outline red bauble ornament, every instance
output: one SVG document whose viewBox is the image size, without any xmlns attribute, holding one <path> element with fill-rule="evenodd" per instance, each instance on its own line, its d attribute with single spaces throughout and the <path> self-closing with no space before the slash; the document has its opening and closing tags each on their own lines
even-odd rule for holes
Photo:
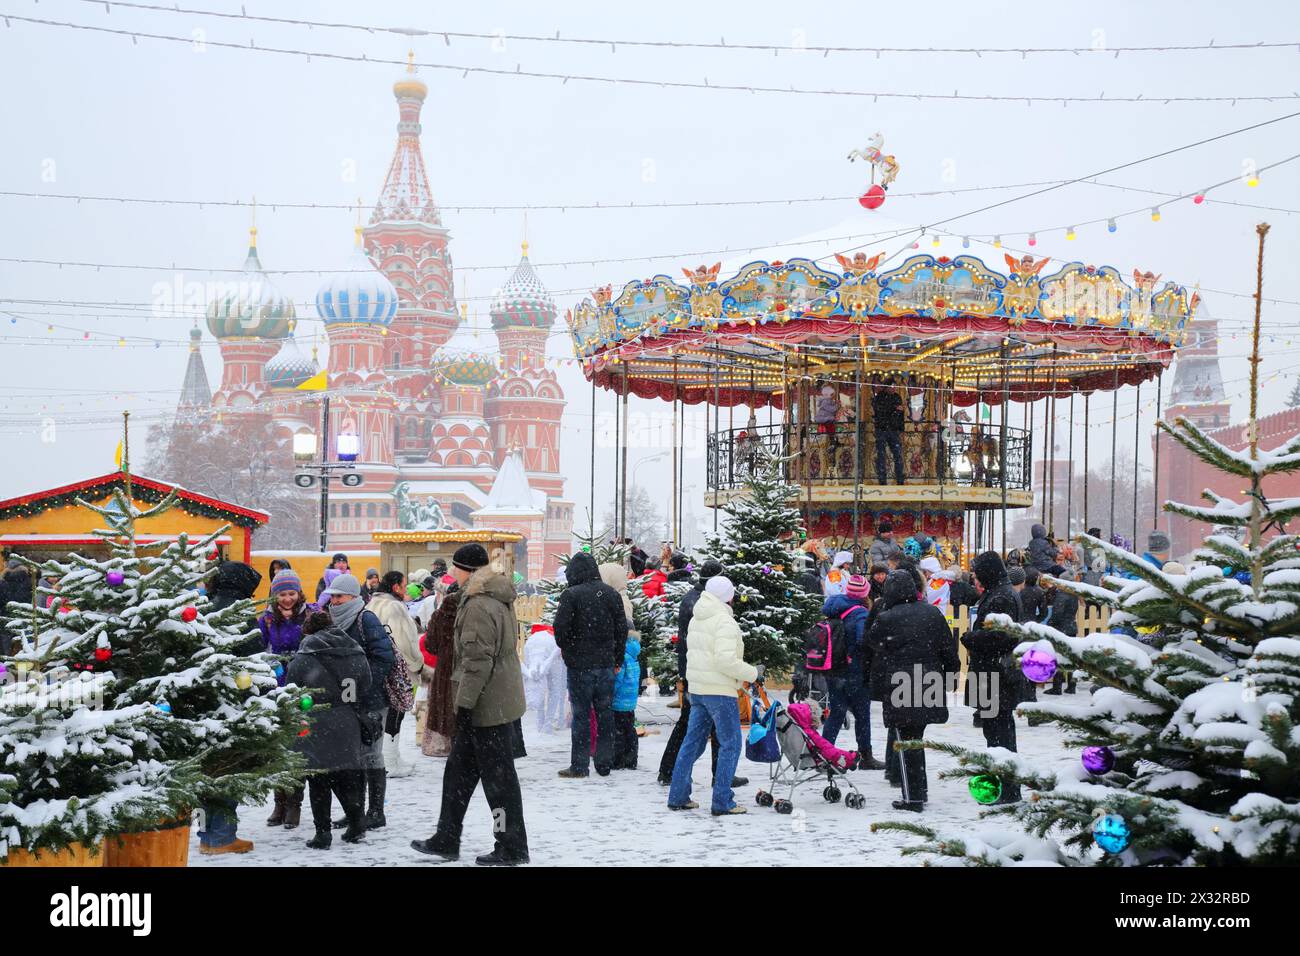
<svg viewBox="0 0 1300 956">
<path fill-rule="evenodd" d="M 198 613 L 196 608 L 192 606 L 186 606 L 181 613 L 181 619 L 187 623 L 193 622 L 197 617 Z"/>
<path fill-rule="evenodd" d="M 111 648 L 105 647 L 97 647 L 94 652 L 94 656 L 97 661 L 103 663 L 111 659 L 112 653 Z"/>
<path fill-rule="evenodd" d="M 309 735 L 310 731 L 310 725 L 306 722 L 302 722 L 300 731 L 298 733 L 297 737 L 304 737 Z"/>
<path fill-rule="evenodd" d="M 879 208 L 884 202 L 886 198 L 886 192 L 882 186 L 874 184 L 869 187 L 867 191 L 858 198 L 860 205 L 869 210 L 874 210 Z"/>
</svg>

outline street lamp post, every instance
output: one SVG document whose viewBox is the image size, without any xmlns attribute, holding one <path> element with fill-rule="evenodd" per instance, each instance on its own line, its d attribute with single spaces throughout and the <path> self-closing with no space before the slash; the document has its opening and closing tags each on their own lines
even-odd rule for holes
<svg viewBox="0 0 1300 956">
<path fill-rule="evenodd" d="M 355 460 L 358 456 L 359 443 L 355 435 L 340 435 L 339 461 L 330 462 L 329 457 L 329 396 L 325 395 L 322 402 L 321 440 L 319 444 L 320 461 L 311 462 L 316 450 L 315 438 L 308 433 L 301 433 L 294 438 L 294 454 L 298 466 L 293 480 L 298 487 L 306 489 L 320 481 L 320 548 L 322 553 L 327 552 L 330 483 L 337 479 L 346 487 L 357 487 L 363 483 L 363 475 L 355 470 Z M 352 440 L 344 447 L 344 439 Z"/>
</svg>

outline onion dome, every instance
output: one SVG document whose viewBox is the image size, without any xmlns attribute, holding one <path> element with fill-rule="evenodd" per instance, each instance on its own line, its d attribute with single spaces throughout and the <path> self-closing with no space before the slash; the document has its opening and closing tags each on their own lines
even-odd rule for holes
<svg viewBox="0 0 1300 956">
<path fill-rule="evenodd" d="M 393 89 L 394 95 L 400 99 L 408 97 L 424 100 L 428 92 L 426 84 L 417 77 L 414 64 L 414 51 L 408 51 L 408 62 L 405 75 L 394 84 Z"/>
<path fill-rule="evenodd" d="M 445 380 L 453 385 L 468 386 L 486 386 L 498 376 L 497 364 L 491 359 L 477 354 L 440 359 L 435 365 L 435 371 Z"/>
<path fill-rule="evenodd" d="M 355 247 L 345 270 L 327 278 L 318 291 L 316 297 L 316 309 L 326 327 L 349 325 L 368 325 L 386 328 L 392 321 L 398 308 L 398 294 L 392 283 L 375 268 L 363 249 L 361 226 L 355 229 Z"/>
<path fill-rule="evenodd" d="M 217 339 L 240 338 L 280 339 L 289 336 L 296 314 L 292 299 L 282 294 L 265 272 L 258 257 L 256 245 L 256 227 L 250 229 L 250 245 L 242 272 L 219 298 L 209 304 L 206 314 L 206 322 L 209 330 Z"/>
<path fill-rule="evenodd" d="M 501 289 L 489 310 L 494 329 L 514 327 L 531 327 L 548 330 L 554 322 L 557 312 L 555 302 L 535 272 L 528 258 L 528 242 L 523 242 L 522 247 L 522 256 L 513 274 Z"/>
<path fill-rule="evenodd" d="M 297 344 L 296 338 L 291 335 L 285 339 L 276 355 L 269 360 L 264 368 L 264 379 L 270 387 L 278 389 L 293 389 L 314 375 L 318 371 L 315 361 L 302 353 Z"/>
</svg>

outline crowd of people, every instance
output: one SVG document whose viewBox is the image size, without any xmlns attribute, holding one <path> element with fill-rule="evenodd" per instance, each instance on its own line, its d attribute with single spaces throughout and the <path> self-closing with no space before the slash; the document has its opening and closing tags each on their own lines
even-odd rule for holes
<svg viewBox="0 0 1300 956">
<path fill-rule="evenodd" d="M 570 732 L 570 760 L 557 773 L 569 781 L 638 767 L 637 704 L 647 680 L 628 589 L 662 601 L 670 584 L 688 585 L 678 601 L 676 656 L 682 704 L 657 770 L 669 810 L 693 811 L 692 770 L 707 746 L 711 751 L 710 811 L 719 817 L 746 813 L 734 792 L 749 781 L 736 775 L 741 748 L 740 694 L 764 678 L 763 667 L 746 661 L 743 635 L 732 611 L 736 588 L 717 559 L 695 566 L 668 546 L 656 557 L 633 547 L 626 563 L 599 563 L 584 550 L 569 559 L 550 624 L 534 623 L 520 658 L 515 603 L 519 591 L 502 555 L 466 543 L 451 558 L 407 574 L 371 568 L 359 579 L 340 552 L 316 583 L 314 601 L 288 560 L 272 561 L 269 598 L 242 653 L 270 652 L 283 660 L 278 679 L 311 689 L 319 708 L 311 732 L 297 742 L 312 773 L 305 788 L 277 792 L 267 826 L 300 827 L 303 797 L 309 797 L 313 849 L 329 849 L 336 828 L 348 844 L 385 825 L 386 779 L 412 773 L 397 743 L 406 713 L 419 712 L 422 755 L 445 758 L 438 824 L 430 838 L 412 841 L 414 850 L 444 859 L 458 859 L 464 818 L 480 781 L 493 816 L 494 849 L 476 860 L 483 865 L 516 865 L 530 860 L 522 797 L 514 761 L 526 755 L 522 719 L 531 708 L 539 733 Z M 971 626 L 960 639 L 968 654 L 966 700 L 989 746 L 1016 750 L 1015 706 L 1040 691 L 1022 676 L 1011 652 L 1020 639 L 988 622 L 994 614 L 1047 623 L 1068 635 L 1076 634 L 1077 598 L 1056 586 L 1059 580 L 1098 582 L 1110 569 L 1104 553 L 1059 544 L 1038 524 L 1024 550 L 979 553 L 968 572 L 940 564 L 935 541 L 920 533 L 899 541 L 884 522 L 860 556 L 843 550 L 826 559 L 810 549 L 797 584 L 823 598 L 821 633 L 838 648 L 815 673 L 798 667 L 792 701 L 818 680 L 826 705 L 808 729 L 846 771 L 880 771 L 900 793 L 895 809 L 923 812 L 928 794 L 924 748 L 894 745 L 923 738 L 927 726 L 948 722 L 948 696 L 927 694 L 922 686 L 955 687 L 960 665 L 951 615 L 968 606 Z M 237 807 L 213 803 L 199 837 L 203 854 L 246 853 L 254 844 L 238 837 Z M 222 561 L 206 586 L 214 610 L 253 596 L 261 575 L 243 562 Z M 0 581 L 8 598 L 20 600 L 34 588 L 25 567 L 12 561 Z M 1169 573 L 1186 573 L 1168 554 L 1168 536 L 1153 531 L 1144 558 Z M 1076 693 L 1075 677 L 1066 661 L 1045 694 Z M 883 751 L 872 746 L 872 704 L 879 704 L 887 736 Z M 839 751 L 835 742 L 850 721 L 857 750 Z M 1019 801 L 1015 787 L 1005 788 L 999 802 Z M 334 798 L 342 816 L 331 820 Z"/>
</svg>

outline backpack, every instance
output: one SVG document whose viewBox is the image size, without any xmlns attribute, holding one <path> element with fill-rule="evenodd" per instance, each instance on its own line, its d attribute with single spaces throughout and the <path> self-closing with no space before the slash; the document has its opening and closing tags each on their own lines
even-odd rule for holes
<svg viewBox="0 0 1300 956">
<path fill-rule="evenodd" d="M 849 657 L 843 618 L 853 611 L 856 606 L 850 608 L 834 619 L 824 619 L 813 624 L 804 634 L 805 670 L 825 673 L 842 669 L 847 665 Z"/>
</svg>

